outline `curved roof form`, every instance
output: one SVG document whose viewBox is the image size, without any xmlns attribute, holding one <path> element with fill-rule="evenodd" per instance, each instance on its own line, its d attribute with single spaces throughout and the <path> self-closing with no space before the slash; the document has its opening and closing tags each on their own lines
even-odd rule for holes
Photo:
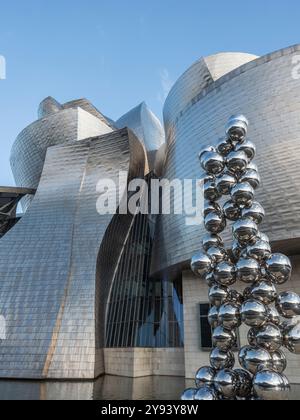
<svg viewBox="0 0 300 420">
<path fill-rule="evenodd" d="M 144 102 L 143 102 L 120 118 L 116 123 L 116 125 L 119 129 L 127 127 L 131 129 L 134 133 L 143 143 L 147 152 L 150 170 L 155 170 L 156 167 L 159 167 L 161 162 L 156 161 L 159 155 L 160 159 L 164 159 L 164 153 L 157 154 L 157 151 L 161 149 L 165 142 L 165 137 L 163 128 L 159 120 Z"/>
<path fill-rule="evenodd" d="M 258 56 L 245 53 L 229 52 L 225 52 L 202 58 L 196 62 L 180 77 L 171 90 L 166 100 L 164 108 L 164 119 L 166 127 L 177 119 L 180 113 L 192 100 L 209 86 L 225 75 L 247 63 L 248 63 L 258 58 Z"/>
</svg>

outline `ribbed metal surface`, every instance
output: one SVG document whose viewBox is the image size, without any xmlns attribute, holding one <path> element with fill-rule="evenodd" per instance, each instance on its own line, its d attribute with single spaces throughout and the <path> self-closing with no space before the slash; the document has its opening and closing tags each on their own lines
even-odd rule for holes
<svg viewBox="0 0 300 420">
<path fill-rule="evenodd" d="M 293 64 L 292 60 L 295 55 L 299 56 L 300 46 L 295 46 L 263 57 L 244 65 L 219 79 L 204 90 L 200 90 L 193 99 L 194 87 L 199 81 L 199 72 L 197 66 L 192 67 L 184 77 L 185 88 L 179 82 L 171 92 L 164 111 L 167 136 L 168 150 L 164 176 L 169 179 L 199 179 L 203 175 L 197 157 L 200 150 L 206 146 L 217 142 L 219 138 L 224 136 L 224 124 L 233 113 L 242 113 L 250 119 L 250 130 L 249 135 L 257 145 L 257 161 L 262 179 L 262 186 L 258 191 L 257 197 L 266 210 L 267 216 L 262 228 L 274 242 L 296 240 L 300 238 L 300 154 L 299 150 L 300 134 L 300 83 L 292 77 Z M 204 232 L 203 226 L 198 228 L 186 226 L 184 216 L 161 216 L 157 229 L 156 243 L 153 259 L 152 271 L 156 272 L 177 265 L 187 264 L 194 252 L 199 250 L 201 238 Z M 186 89 L 185 95 L 181 98 L 180 91 Z M 299 244 L 295 241 L 295 253 Z M 231 236 L 228 232 L 227 239 Z M 190 101 L 185 100 L 190 97 Z"/>
<path fill-rule="evenodd" d="M 103 372 L 102 352 L 100 345 L 104 340 L 104 307 L 108 299 L 112 280 L 130 223 L 122 223 L 123 230 L 118 230 L 115 236 L 107 235 L 110 226 L 115 224 L 111 215 L 100 216 L 96 210 L 97 193 L 96 186 L 100 179 L 110 178 L 117 182 L 119 170 L 128 171 L 131 177 L 144 177 L 145 165 L 145 151 L 134 135 L 125 129 L 103 136 L 53 147 L 48 150 L 43 172 L 37 193 L 25 216 L 0 242 L 0 301 L 1 313 L 7 320 L 7 339 L 0 345 L 0 377 L 39 378 L 93 378 Z M 97 277 L 97 260 L 104 276 Z M 109 263 L 110 273 L 105 267 Z"/>
</svg>

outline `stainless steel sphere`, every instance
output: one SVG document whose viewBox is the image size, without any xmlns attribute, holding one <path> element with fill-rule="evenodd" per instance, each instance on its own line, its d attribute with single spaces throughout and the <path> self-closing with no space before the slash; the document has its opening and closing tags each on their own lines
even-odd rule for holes
<svg viewBox="0 0 300 420">
<path fill-rule="evenodd" d="M 277 284 L 284 284 L 290 279 L 292 271 L 292 266 L 291 262 L 288 257 L 282 254 L 274 254 L 267 260 L 266 265 L 266 270 L 268 275 L 271 279 L 273 281 Z"/>
<path fill-rule="evenodd" d="M 225 157 L 231 152 L 234 150 L 234 146 L 230 139 L 226 138 L 220 140 L 217 146 L 217 150 L 221 155 Z"/>
<path fill-rule="evenodd" d="M 228 256 L 225 250 L 225 249 L 218 247 L 212 246 L 214 247 L 210 247 L 207 251 L 207 254 L 211 260 L 214 264 L 218 264 L 224 261 L 225 260 L 227 260 Z"/>
<path fill-rule="evenodd" d="M 299 355 L 300 355 L 300 322 L 298 321 L 283 329 L 283 338 L 285 347 L 292 353 Z"/>
<path fill-rule="evenodd" d="M 221 350 L 224 351 L 228 351 L 234 347 L 236 343 L 236 335 L 234 331 L 226 329 L 226 328 L 219 326 L 214 330 L 212 339 L 214 347 L 216 347 Z"/>
<path fill-rule="evenodd" d="M 210 362 L 212 367 L 216 370 L 228 369 L 232 369 L 234 367 L 235 363 L 235 359 L 234 354 L 230 351 L 223 351 L 217 348 L 214 348 L 210 354 Z"/>
<path fill-rule="evenodd" d="M 231 197 L 232 199 L 237 205 L 242 206 L 248 206 L 252 205 L 254 197 L 254 190 L 252 186 L 247 182 L 243 182 L 245 183 L 239 183 L 231 189 Z"/>
<path fill-rule="evenodd" d="M 238 374 L 234 371 L 229 369 L 225 369 L 220 371 L 216 374 L 214 383 L 217 391 L 226 398 L 232 398 L 236 397 L 239 390 L 239 378 Z"/>
<path fill-rule="evenodd" d="M 226 220 L 224 216 L 217 213 L 210 213 L 205 219 L 204 221 L 205 227 L 207 231 L 213 234 L 218 234 L 224 231 L 224 230 L 226 226 Z"/>
<path fill-rule="evenodd" d="M 231 221 L 236 221 L 240 218 L 241 214 L 241 210 L 240 207 L 231 200 L 230 200 L 226 202 L 223 207 L 223 211 L 226 218 Z"/>
<path fill-rule="evenodd" d="M 274 307 L 268 307 L 267 309 L 268 311 L 267 322 L 271 323 L 275 325 L 280 326 L 281 324 L 281 319 L 279 314 L 276 308 Z"/>
<path fill-rule="evenodd" d="M 220 307 L 224 303 L 226 302 L 229 294 L 229 290 L 226 286 L 216 285 L 209 289 L 209 300 L 211 305 L 214 306 Z"/>
<path fill-rule="evenodd" d="M 257 240 L 261 240 L 265 242 L 270 243 L 269 237 L 265 234 L 259 231 L 257 235 Z"/>
<path fill-rule="evenodd" d="M 283 292 L 278 296 L 276 304 L 276 307 L 280 315 L 285 318 L 291 319 L 295 317 L 300 315 L 300 296 L 297 294 L 293 292 Z"/>
<path fill-rule="evenodd" d="M 261 178 L 258 172 L 254 169 L 247 169 L 243 175 L 239 178 L 239 182 L 247 182 L 255 189 L 257 189 L 259 186 L 261 182 Z"/>
<path fill-rule="evenodd" d="M 206 366 L 201 368 L 197 371 L 195 379 L 196 387 L 199 388 L 204 385 L 213 385 L 214 381 L 214 378 L 216 374 L 216 372 L 213 368 L 209 366 Z"/>
<path fill-rule="evenodd" d="M 194 396 L 194 400 L 197 401 L 218 401 L 218 394 L 214 386 L 209 386 L 205 385 L 198 389 Z"/>
<path fill-rule="evenodd" d="M 270 353 L 264 349 L 257 347 L 246 346 L 241 349 L 239 355 L 239 361 L 241 366 L 252 374 L 255 375 L 261 366 L 269 366 L 272 362 L 272 357 Z"/>
<path fill-rule="evenodd" d="M 217 213 L 221 215 L 222 213 L 222 209 L 220 205 L 216 202 L 213 202 L 207 201 L 204 203 L 204 207 L 203 214 L 204 218 L 210 214 L 211 213 Z"/>
<path fill-rule="evenodd" d="M 213 175 L 217 175 L 224 171 L 225 165 L 225 161 L 223 156 L 218 153 L 214 151 L 208 151 L 206 152 L 201 154 L 200 158 L 200 162 L 202 167 L 207 173 Z"/>
<path fill-rule="evenodd" d="M 262 206 L 257 202 L 253 202 L 251 206 L 247 207 L 245 207 L 242 211 L 242 217 L 251 219 L 257 224 L 261 224 L 265 216 L 265 212 Z"/>
<path fill-rule="evenodd" d="M 283 337 L 281 331 L 279 327 L 273 324 L 268 323 L 258 329 L 256 336 L 257 345 L 262 348 L 263 348 L 271 353 L 271 354 L 277 351 L 282 347 L 283 343 Z"/>
<path fill-rule="evenodd" d="M 199 252 L 192 257 L 191 264 L 191 269 L 196 275 L 204 278 L 207 274 L 211 272 L 213 269 L 212 261 L 211 260 L 207 254 L 200 252 Z"/>
<path fill-rule="evenodd" d="M 252 299 L 250 299 L 243 304 L 241 308 L 241 314 L 242 322 L 246 324 L 247 326 L 252 327 L 262 327 L 267 321 L 268 314 L 267 307 L 262 303 L 256 300 Z"/>
<path fill-rule="evenodd" d="M 272 254 L 271 247 L 269 243 L 261 240 L 259 240 L 253 245 L 249 245 L 247 248 L 247 256 L 251 258 L 253 258 L 261 262 L 270 258 L 271 254 Z"/>
<path fill-rule="evenodd" d="M 236 266 L 237 280 L 238 280 L 245 283 L 252 284 L 256 282 L 260 279 L 261 275 L 261 268 L 259 263 L 255 259 L 249 258 L 242 258 L 237 262 Z"/>
<path fill-rule="evenodd" d="M 258 229 L 257 225 L 253 220 L 247 219 L 242 219 L 238 221 L 233 225 L 233 234 L 236 240 L 242 245 L 248 245 L 254 242 L 255 242 L 258 233 Z"/>
<path fill-rule="evenodd" d="M 207 146 L 207 147 L 200 151 L 198 156 L 200 161 L 201 161 L 201 160 L 206 153 L 217 152 L 216 148 L 212 146 Z"/>
<path fill-rule="evenodd" d="M 278 350 L 272 354 L 272 369 L 279 373 L 283 373 L 286 370 L 287 366 L 287 360 L 285 355 L 283 351 L 279 350 Z"/>
<path fill-rule="evenodd" d="M 257 337 L 258 329 L 256 328 L 251 328 L 248 332 L 247 338 L 250 346 L 255 347 L 257 347 Z"/>
<path fill-rule="evenodd" d="M 239 305 L 240 305 L 244 302 L 244 298 L 243 295 L 235 290 L 230 290 L 227 298 L 228 302 L 235 303 Z"/>
<path fill-rule="evenodd" d="M 243 248 L 241 244 L 235 239 L 233 243 L 231 251 L 234 259 L 236 262 L 240 259 L 243 252 L 244 252 L 245 248 Z"/>
<path fill-rule="evenodd" d="M 242 173 L 247 169 L 248 163 L 248 158 L 245 152 L 239 151 L 232 151 L 227 157 L 227 161 L 226 159 L 228 169 L 231 173 L 236 174 Z"/>
<path fill-rule="evenodd" d="M 232 174 L 228 173 L 224 173 L 224 174 L 217 178 L 216 182 L 216 186 L 218 190 L 221 195 L 230 195 L 232 188 L 237 184 L 237 180 L 235 176 Z"/>
<path fill-rule="evenodd" d="M 208 181 L 210 182 L 205 182 L 203 188 L 204 198 L 209 201 L 213 202 L 219 200 L 221 197 L 216 186 L 215 181 Z"/>
<path fill-rule="evenodd" d="M 219 308 L 215 306 L 213 306 L 210 310 L 208 314 L 208 322 L 212 329 L 213 329 L 217 328 L 220 324 L 219 323 Z"/>
<path fill-rule="evenodd" d="M 223 327 L 227 329 L 232 330 L 239 328 L 241 324 L 240 305 L 233 303 L 225 303 L 220 307 L 218 316 L 219 324 L 223 326 Z"/>
<path fill-rule="evenodd" d="M 239 383 L 237 395 L 240 398 L 247 398 L 251 396 L 252 390 L 252 378 L 250 374 L 246 370 L 242 369 L 236 369 L 234 372 L 238 375 Z"/>
<path fill-rule="evenodd" d="M 263 304 L 268 305 L 269 305 L 275 301 L 277 297 L 277 290 L 275 286 L 270 282 L 266 280 L 262 280 L 254 285 L 253 286 L 250 293 L 252 298 L 262 302 Z"/>
<path fill-rule="evenodd" d="M 193 401 L 196 393 L 198 389 L 190 388 L 186 390 L 185 390 L 181 396 L 181 401 Z"/>
<path fill-rule="evenodd" d="M 210 273 L 209 273 L 205 276 L 205 280 L 207 285 L 209 288 L 217 284 L 216 283 L 214 276 L 214 273 L 212 272 Z"/>
<path fill-rule="evenodd" d="M 256 396 L 264 400 L 271 401 L 280 401 L 289 399 L 290 388 L 287 378 L 277 372 L 270 370 L 262 370 L 257 373 L 254 378 L 253 383 L 254 391 Z"/>
<path fill-rule="evenodd" d="M 222 248 L 224 247 L 224 243 L 222 239 L 219 235 L 213 234 L 207 234 L 203 237 L 202 244 L 204 249 L 206 252 L 209 248 L 214 247 L 218 247 Z"/>
<path fill-rule="evenodd" d="M 231 263 L 227 261 L 223 261 L 216 266 L 214 273 L 214 277 L 217 283 L 227 286 L 233 285 L 236 281 L 236 273 L 235 266 Z"/>
<path fill-rule="evenodd" d="M 254 143 L 249 140 L 246 140 L 244 143 L 237 145 L 236 150 L 245 152 L 248 158 L 249 162 L 253 160 L 256 154 L 256 147 Z"/>
<path fill-rule="evenodd" d="M 248 123 L 247 119 L 243 116 L 238 115 L 240 116 L 232 116 L 229 120 L 226 126 L 226 135 L 233 141 L 240 143 L 244 142 L 247 134 L 248 128 Z"/>
</svg>

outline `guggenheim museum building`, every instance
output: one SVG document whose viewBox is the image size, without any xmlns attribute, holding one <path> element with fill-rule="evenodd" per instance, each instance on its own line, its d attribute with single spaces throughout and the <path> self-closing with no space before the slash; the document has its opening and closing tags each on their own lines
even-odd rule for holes
<svg viewBox="0 0 300 420">
<path fill-rule="evenodd" d="M 43 100 L 38 109 L 38 119 L 22 131 L 13 144 L 10 161 L 17 187 L 0 187 L 0 315 L 5 321 L 5 331 L 0 340 L 0 378 L 45 379 L 93 379 L 103 374 L 131 377 L 140 377 L 153 375 L 194 377 L 199 366 L 207 364 L 207 353 L 212 346 L 211 331 L 207 319 L 208 307 L 207 285 L 193 275 L 190 269 L 190 260 L 193 254 L 200 250 L 204 227 L 187 225 L 185 214 L 120 214 L 98 214 L 96 205 L 99 195 L 97 184 L 102 179 L 118 180 L 120 170 L 127 173 L 127 183 L 135 179 L 144 179 L 148 184 L 153 179 L 200 179 L 203 175 L 198 156 L 200 150 L 224 137 L 224 127 L 231 114 L 245 114 L 250 122 L 249 138 L 257 145 L 257 162 L 262 180 L 257 199 L 261 202 L 267 215 L 261 229 L 269 236 L 275 250 L 289 255 L 293 263 L 292 290 L 300 292 L 300 69 L 296 67 L 300 60 L 300 44 L 260 57 L 243 53 L 222 53 L 200 59 L 181 76 L 171 90 L 164 106 L 164 127 L 144 103 L 131 110 L 117 121 L 112 121 L 85 98 L 62 104 L 50 96 Z M 300 366 L 296 356 L 288 354 L 289 364 L 287 375 L 292 383 L 300 383 Z M 242 332 L 239 338 L 246 345 L 246 335 Z M 23 214 L 16 213 L 20 203 Z"/>
</svg>

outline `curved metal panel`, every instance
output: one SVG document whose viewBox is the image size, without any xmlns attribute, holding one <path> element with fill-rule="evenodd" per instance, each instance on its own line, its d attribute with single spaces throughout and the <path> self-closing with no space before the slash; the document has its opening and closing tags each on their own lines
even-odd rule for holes
<svg viewBox="0 0 300 420">
<path fill-rule="evenodd" d="M 187 103 L 179 94 L 183 88 L 180 81 L 167 101 L 165 110 L 168 150 L 164 176 L 169 179 L 199 179 L 203 175 L 197 157 L 200 150 L 211 144 L 215 144 L 219 138 L 224 136 L 224 125 L 231 114 L 240 113 L 246 114 L 250 121 L 250 134 L 257 146 L 257 161 L 263 182 L 258 192 L 258 199 L 264 207 L 268 216 L 261 228 L 268 233 L 273 242 L 281 241 L 278 246 L 287 246 L 283 241 L 289 241 L 290 253 L 299 251 L 300 227 L 300 155 L 299 151 L 300 131 L 300 84 L 293 75 L 292 59 L 295 55 L 299 56 L 300 46 L 295 46 L 269 55 L 248 63 L 224 76 Z M 152 268 L 153 273 L 173 266 L 187 264 L 194 252 L 199 250 L 201 237 L 204 232 L 204 227 L 186 226 L 184 215 L 161 216 L 157 229 L 157 236 Z M 185 76 L 186 97 L 192 97 L 194 82 L 197 78 L 197 66 L 193 77 L 193 68 Z M 180 108 L 181 113 L 173 122 L 167 117 L 176 114 Z"/>
</svg>

